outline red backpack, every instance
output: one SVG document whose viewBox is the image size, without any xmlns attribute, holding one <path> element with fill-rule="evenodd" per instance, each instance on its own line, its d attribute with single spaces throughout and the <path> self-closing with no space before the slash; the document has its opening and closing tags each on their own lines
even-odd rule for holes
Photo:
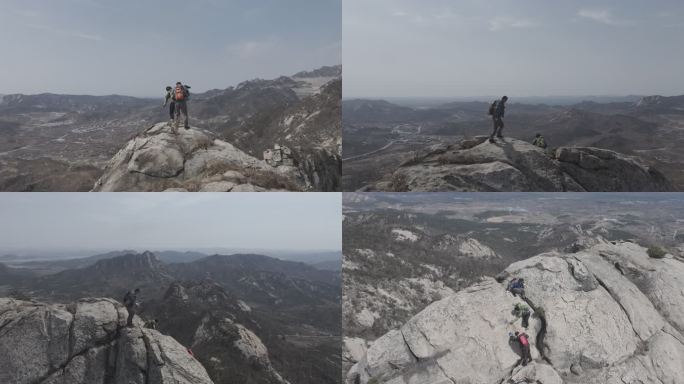
<svg viewBox="0 0 684 384">
<path fill-rule="evenodd" d="M 518 338 L 522 346 L 526 346 L 529 345 L 529 342 L 526 334 L 523 333 L 519 335 Z"/>
<path fill-rule="evenodd" d="M 175 101 L 181 101 L 185 100 L 186 96 L 186 92 L 184 87 L 181 85 L 176 85 L 174 96 Z"/>
</svg>

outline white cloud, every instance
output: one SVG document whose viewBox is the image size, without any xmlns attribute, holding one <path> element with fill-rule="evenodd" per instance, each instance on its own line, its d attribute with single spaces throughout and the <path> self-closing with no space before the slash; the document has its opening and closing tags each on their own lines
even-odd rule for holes
<svg viewBox="0 0 684 384">
<path fill-rule="evenodd" d="M 66 36 L 74 37 L 87 40 L 96 41 L 102 41 L 103 39 L 100 35 L 81 32 L 80 31 L 63 29 L 41 24 L 24 24 L 31 28 L 43 30 L 54 33 Z"/>
<path fill-rule="evenodd" d="M 628 22 L 624 20 L 620 20 L 615 17 L 610 10 L 606 9 L 592 8 L 582 8 L 578 11 L 577 15 L 584 18 L 589 19 L 593 21 L 607 25 L 615 26 L 628 24 Z"/>
<path fill-rule="evenodd" d="M 528 19 L 520 18 L 516 18 L 504 16 L 497 16 L 489 21 L 489 29 L 492 31 L 499 31 L 504 29 L 517 28 L 530 28 L 534 27 L 539 24 Z"/>
<path fill-rule="evenodd" d="M 274 36 L 260 40 L 252 40 L 242 41 L 228 46 L 228 52 L 242 59 L 249 59 L 263 55 L 272 52 L 278 45 L 279 41 Z"/>
</svg>

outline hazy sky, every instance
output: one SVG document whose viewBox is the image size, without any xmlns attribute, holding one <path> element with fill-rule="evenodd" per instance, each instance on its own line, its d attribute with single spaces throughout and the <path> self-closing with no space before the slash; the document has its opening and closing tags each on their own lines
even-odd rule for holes
<svg viewBox="0 0 684 384">
<path fill-rule="evenodd" d="M 684 2 L 680 0 L 596 0 L 590 1 L 504 0 L 343 0 L 343 35 L 344 97 L 438 97 L 500 95 L 504 94 L 521 96 L 572 95 L 684 94 L 684 77 L 681 73 L 684 66 Z"/>
<path fill-rule="evenodd" d="M 1 193 L 0 198 L 0 251 L 11 249 L 140 249 L 190 249 L 220 247 L 229 248 L 299 250 L 341 250 L 341 193 L 189 193 L 30 193 Z"/>
<path fill-rule="evenodd" d="M 272 78 L 326 65 L 340 64 L 341 58 L 341 0 L 119 0 L 2 0 L 0 15 L 2 66 L 0 73 L 0 94 L 19 93 L 121 94 L 137 96 L 158 96 L 166 85 L 180 80 L 189 84 L 197 91 L 230 86 L 255 77 Z"/>
</svg>

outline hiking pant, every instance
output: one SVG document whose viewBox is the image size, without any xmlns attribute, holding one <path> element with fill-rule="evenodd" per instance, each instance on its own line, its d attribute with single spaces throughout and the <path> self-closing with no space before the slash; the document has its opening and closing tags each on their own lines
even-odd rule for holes
<svg viewBox="0 0 684 384">
<path fill-rule="evenodd" d="M 170 120 L 174 120 L 175 114 L 174 116 L 175 110 L 175 102 L 171 102 L 169 105 L 169 112 Z"/>
<path fill-rule="evenodd" d="M 522 298 L 526 297 L 525 296 L 524 288 L 513 288 L 512 287 L 511 292 L 514 296 L 519 296 Z"/>
<path fill-rule="evenodd" d="M 135 313 L 135 308 L 134 306 L 132 307 L 126 307 L 128 312 L 127 325 L 129 327 L 133 325 L 133 320 Z"/>
<path fill-rule="evenodd" d="M 526 312 L 528 311 L 522 313 L 522 326 L 525 328 L 527 328 L 529 324 L 529 322 L 530 312 Z"/>
<path fill-rule="evenodd" d="M 522 364 L 525 365 L 529 362 L 533 361 L 532 360 L 530 349 L 530 345 L 529 344 L 527 345 L 523 345 L 521 346 L 523 358 L 522 356 Z"/>
<path fill-rule="evenodd" d="M 184 114 L 184 126 L 185 128 L 189 128 L 188 117 L 187 105 L 187 101 L 183 100 L 184 101 L 176 101 L 175 104 L 176 114 L 179 118 L 182 112 L 183 116 Z"/>
<path fill-rule="evenodd" d="M 493 131 L 490 137 L 493 138 L 496 136 L 498 137 L 502 137 L 502 130 L 504 127 L 504 123 L 501 117 L 494 117 L 493 120 Z"/>
</svg>

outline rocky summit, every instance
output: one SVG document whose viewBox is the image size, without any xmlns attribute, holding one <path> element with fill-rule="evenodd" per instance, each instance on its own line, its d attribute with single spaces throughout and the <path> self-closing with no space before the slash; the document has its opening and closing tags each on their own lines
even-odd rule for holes
<svg viewBox="0 0 684 384">
<path fill-rule="evenodd" d="M 143 328 L 137 317 L 133 328 L 125 327 L 127 312 L 121 305 L 111 299 L 101 298 L 83 299 L 68 305 L 48 304 L 0 298 L 0 382 L 18 384 L 28 383 L 43 384 L 106 384 L 122 383 L 133 384 L 208 384 L 213 383 L 203 366 L 176 340 L 155 330 Z"/>
<path fill-rule="evenodd" d="M 214 137 L 211 132 L 192 127 L 188 129 L 180 127 L 175 133 L 172 123 L 157 123 L 132 139 L 109 161 L 105 168 L 105 172 L 95 184 L 93 191 L 168 191 L 233 192 L 278 191 L 304 191 L 314 188 L 313 182 L 307 174 L 295 166 L 282 166 L 275 167 L 244 152 L 227 142 Z"/>
<path fill-rule="evenodd" d="M 488 278 L 428 306 L 399 328 L 391 331 L 376 340 L 367 348 L 360 343 L 355 354 L 360 358 L 346 376 L 346 383 L 441 384 L 537 383 L 542 384 L 644 384 L 681 383 L 684 373 L 684 261 L 672 255 L 659 259 L 649 257 L 645 248 L 630 242 L 602 242 L 577 253 L 546 253 L 512 264 L 495 279 Z M 527 301 L 533 312 L 526 333 L 530 336 L 532 361 L 523 367 L 517 343 L 509 341 L 509 332 L 523 331 L 520 321 L 512 312 L 514 304 Z M 523 277 L 526 283 L 526 298 L 515 297 L 504 288 L 511 277 Z"/>
<path fill-rule="evenodd" d="M 500 191 L 504 192 L 525 191 L 592 191 L 605 192 L 671 191 L 675 188 L 658 170 L 643 164 L 634 158 L 609 150 L 590 147 L 560 147 L 552 151 L 548 151 L 521 140 L 509 138 L 499 139 L 494 143 L 489 142 L 486 136 L 477 136 L 452 145 L 438 144 L 402 164 L 388 179 L 364 188 L 368 190 L 411 191 Z"/>
</svg>

